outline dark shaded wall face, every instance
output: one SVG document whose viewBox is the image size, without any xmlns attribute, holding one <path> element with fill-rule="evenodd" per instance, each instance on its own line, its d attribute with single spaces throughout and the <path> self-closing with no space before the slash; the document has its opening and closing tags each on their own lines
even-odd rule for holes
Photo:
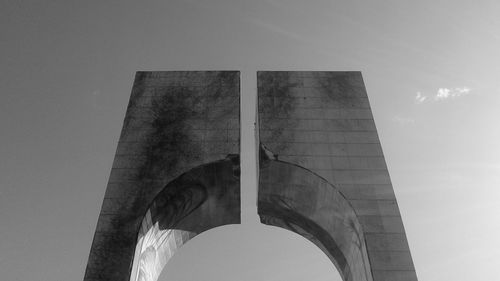
<svg viewBox="0 0 500 281">
<path fill-rule="evenodd" d="M 297 232 L 317 244 L 332 260 L 345 280 L 417 280 L 401 218 L 383 155 L 362 77 L 360 72 L 334 72 L 264 71 L 258 73 L 258 96 L 259 136 L 262 148 L 260 161 L 258 207 L 261 220 L 265 223 L 280 226 Z M 347 207 L 339 208 L 324 200 L 328 196 L 335 198 L 344 198 Z M 304 169 L 315 176 L 298 176 Z M 327 246 L 329 238 L 338 245 L 332 248 Z M 311 190 L 307 197 L 300 193 L 305 189 Z M 275 206 L 276 210 L 270 210 L 265 206 Z M 355 219 L 348 215 L 351 210 L 355 215 Z M 288 164 L 302 169 L 291 169 Z M 340 197 L 332 196 L 339 191 Z M 301 230 L 294 230 L 298 224 Z M 349 242 L 346 237 L 354 237 Z M 277 199 L 282 206 L 275 204 Z"/>
<path fill-rule="evenodd" d="M 362 232 L 360 223 L 352 207 L 349 203 L 336 188 L 320 177 L 306 169 L 290 163 L 269 159 L 262 159 L 260 169 L 258 210 L 262 223 L 279 227 L 298 233 L 315 244 L 326 254 L 345 281 L 353 280 L 362 281 L 372 280 L 371 277 L 364 236 Z"/>
<path fill-rule="evenodd" d="M 145 233 L 156 224 L 159 231 L 178 228 L 192 236 L 202 231 L 221 225 L 240 222 L 239 159 L 239 106 L 240 74 L 236 71 L 174 71 L 170 72 L 138 72 L 134 84 L 97 227 L 84 280 L 128 280 L 132 269 L 134 254 L 141 231 Z M 168 208 L 176 214 L 168 216 L 162 215 L 158 210 Z"/>
</svg>

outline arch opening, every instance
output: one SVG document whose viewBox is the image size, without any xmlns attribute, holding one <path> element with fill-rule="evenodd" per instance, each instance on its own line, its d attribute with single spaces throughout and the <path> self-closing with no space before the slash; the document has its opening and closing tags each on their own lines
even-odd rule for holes
<svg viewBox="0 0 500 281">
<path fill-rule="evenodd" d="M 313 280 L 318 281 L 338 281 L 342 280 L 339 273 L 325 254 L 308 240 L 297 234 L 277 227 L 264 225 L 257 222 L 246 224 L 221 226 L 207 231 L 193 239 L 178 252 L 165 267 L 157 281 L 189 280 L 248 281 L 260 280 L 293 281 Z"/>
<path fill-rule="evenodd" d="M 219 226 L 240 223 L 239 157 L 229 155 L 226 159 L 199 166 L 190 170 L 167 184 L 164 188 L 155 198 L 146 212 L 138 231 L 136 249 L 131 270 L 130 281 L 156 281 L 162 270 L 179 248 L 200 233 Z"/>
</svg>

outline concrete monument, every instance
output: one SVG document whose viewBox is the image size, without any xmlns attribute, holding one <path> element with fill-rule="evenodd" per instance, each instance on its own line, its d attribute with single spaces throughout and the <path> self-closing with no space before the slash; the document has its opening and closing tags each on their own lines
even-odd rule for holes
<svg viewBox="0 0 500 281">
<path fill-rule="evenodd" d="M 258 211 L 262 223 L 284 228 L 302 235 L 320 248 L 337 268 L 344 281 L 413 281 L 417 280 L 400 214 L 389 176 L 362 78 L 360 72 L 292 72 L 266 71 L 258 73 L 258 114 L 259 164 Z M 181 71 L 177 72 L 137 72 L 97 227 L 84 280 L 156 281 L 162 269 L 178 248 L 199 233 L 223 225 L 240 223 L 239 106 L 240 79 L 237 71 Z"/>
</svg>

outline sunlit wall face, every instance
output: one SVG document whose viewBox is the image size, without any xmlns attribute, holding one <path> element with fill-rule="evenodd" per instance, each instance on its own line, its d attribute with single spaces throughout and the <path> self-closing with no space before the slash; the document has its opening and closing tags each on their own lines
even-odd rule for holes
<svg viewBox="0 0 500 281">
<path fill-rule="evenodd" d="M 181 246 L 196 235 L 196 233 L 182 230 L 168 229 L 161 230 L 157 221 L 152 226 L 150 210 L 148 211 L 141 227 L 138 238 L 130 280 L 131 281 L 156 281 L 164 267 Z"/>
</svg>

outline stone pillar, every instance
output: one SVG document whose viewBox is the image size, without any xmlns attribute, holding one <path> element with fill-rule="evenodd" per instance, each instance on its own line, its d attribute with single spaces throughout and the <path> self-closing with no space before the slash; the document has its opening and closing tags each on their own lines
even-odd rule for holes
<svg viewBox="0 0 500 281">
<path fill-rule="evenodd" d="M 164 72 L 137 72 L 115 157 L 99 218 L 85 274 L 84 281 L 111 280 L 131 281 L 131 272 L 135 274 L 132 278 L 156 279 L 168 257 L 165 253 L 170 253 L 198 233 L 220 225 L 240 223 L 239 146 L 239 108 L 240 76 L 238 71 L 168 71 Z M 149 260 L 148 266 L 133 268 L 135 255 L 137 259 Z M 150 239 L 172 237 L 170 245 Z M 149 255 L 152 251 L 156 259 L 151 260 Z M 150 240 L 143 243 L 145 236 Z"/>
<path fill-rule="evenodd" d="M 417 280 L 397 202 L 393 190 L 362 78 L 361 72 L 307 72 L 263 71 L 258 73 L 258 94 L 259 136 L 261 144 L 259 182 L 258 211 L 263 223 L 286 228 L 302 235 L 320 247 L 336 266 L 345 280 L 392 281 L 398 280 L 411 281 Z"/>
</svg>

